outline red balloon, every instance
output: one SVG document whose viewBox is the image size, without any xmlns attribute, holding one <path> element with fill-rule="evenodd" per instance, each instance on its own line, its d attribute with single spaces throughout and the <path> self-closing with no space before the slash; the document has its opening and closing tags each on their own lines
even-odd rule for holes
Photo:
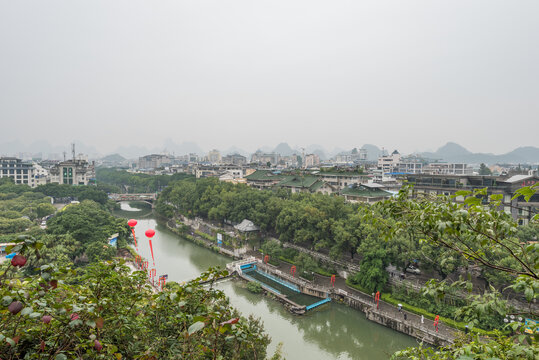
<svg viewBox="0 0 539 360">
<path fill-rule="evenodd" d="M 145 234 L 148 238 L 152 238 L 155 234 L 155 231 L 153 229 L 150 229 L 146 230 Z"/>
<path fill-rule="evenodd" d="M 130 219 L 128 222 L 128 226 L 133 227 L 135 227 L 137 225 L 137 221 L 134 219 Z"/>
</svg>

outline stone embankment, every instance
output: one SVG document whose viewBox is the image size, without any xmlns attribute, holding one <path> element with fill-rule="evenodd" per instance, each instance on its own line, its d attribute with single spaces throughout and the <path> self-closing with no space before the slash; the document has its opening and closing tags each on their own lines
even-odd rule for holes
<svg viewBox="0 0 539 360">
<path fill-rule="evenodd" d="M 302 293 L 321 298 L 325 298 L 329 297 L 338 302 L 342 303 L 365 313 L 367 319 L 408 335 L 435 346 L 443 346 L 451 344 L 454 341 L 455 335 L 458 331 L 442 324 L 441 323 L 437 332 L 431 322 L 427 320 L 422 321 L 418 315 L 401 310 L 399 310 L 390 304 L 380 301 L 378 309 L 373 298 L 354 289 L 348 288 L 342 279 L 335 284 L 335 287 L 326 287 L 294 277 L 280 270 L 273 266 L 264 264 L 259 260 L 257 267 L 298 286 Z"/>
<path fill-rule="evenodd" d="M 362 293 L 357 290 L 349 288 L 344 281 L 344 277 L 338 278 L 335 287 L 322 286 L 314 281 L 309 281 L 295 277 L 276 267 L 262 262 L 260 254 L 255 254 L 258 258 L 258 264 L 259 268 L 282 279 L 297 285 L 302 293 L 324 299 L 329 297 L 335 301 L 339 302 L 365 313 L 367 319 L 418 339 L 432 345 L 439 346 L 449 345 L 453 342 L 458 331 L 441 323 L 437 332 L 431 322 L 426 319 L 422 320 L 418 315 L 398 309 L 390 304 L 380 301 L 378 309 L 372 296 Z M 197 244 L 219 252 L 235 259 L 245 257 L 247 252 L 238 253 L 236 249 L 217 248 L 214 243 L 195 234 L 191 236 Z M 344 267 L 345 271 L 356 271 L 356 264 L 335 262 L 328 257 L 327 261 Z M 182 218 L 182 222 L 195 231 L 202 220 L 195 221 Z M 319 258 L 326 256 L 291 244 L 286 245 Z M 289 304 L 290 300 L 272 293 L 276 299 L 290 308 L 301 305 L 295 304 Z M 176 221 L 173 219 L 167 222 L 167 227 L 174 232 L 182 236 L 177 230 Z"/>
<path fill-rule="evenodd" d="M 175 219 L 172 219 L 166 222 L 167 228 L 180 236 L 183 236 L 185 239 L 193 241 L 199 245 L 233 258 L 236 259 L 242 258 L 245 253 L 248 252 L 246 248 L 237 249 L 229 248 L 226 246 L 218 246 L 213 242 L 202 237 L 198 235 L 193 232 L 190 234 L 183 234 L 179 232 Z M 180 221 L 184 224 L 190 227 L 193 231 L 198 229 L 198 228 L 193 221 L 186 218 L 184 218 Z"/>
</svg>

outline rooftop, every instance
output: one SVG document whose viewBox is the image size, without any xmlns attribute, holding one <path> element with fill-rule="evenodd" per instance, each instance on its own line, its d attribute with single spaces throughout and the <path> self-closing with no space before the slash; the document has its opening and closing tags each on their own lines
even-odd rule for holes
<svg viewBox="0 0 539 360">
<path fill-rule="evenodd" d="M 393 195 L 391 193 L 377 188 L 368 188 L 362 185 L 358 187 L 346 188 L 341 191 L 342 196 L 343 195 L 355 196 L 360 197 L 389 197 Z"/>
<path fill-rule="evenodd" d="M 307 176 L 296 175 L 294 176 L 287 176 L 277 184 L 277 186 L 288 187 L 294 187 L 309 188 L 315 184 L 315 183 L 320 180 L 316 177 L 307 175 Z"/>
<path fill-rule="evenodd" d="M 533 178 L 535 176 L 531 175 L 514 175 L 507 179 L 502 181 L 509 183 L 514 183 L 519 182 L 525 180 L 529 178 Z"/>
<path fill-rule="evenodd" d="M 255 172 L 245 177 L 248 180 L 279 180 L 283 178 L 284 176 L 280 174 L 275 174 L 273 170 L 256 170 Z"/>
<path fill-rule="evenodd" d="M 245 219 L 239 224 L 233 227 L 239 231 L 244 232 L 258 231 L 259 229 L 252 221 Z"/>
</svg>

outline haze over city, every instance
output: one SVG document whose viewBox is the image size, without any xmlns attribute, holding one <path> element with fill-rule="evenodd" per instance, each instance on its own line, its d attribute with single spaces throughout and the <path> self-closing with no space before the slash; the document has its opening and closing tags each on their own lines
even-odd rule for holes
<svg viewBox="0 0 539 360">
<path fill-rule="evenodd" d="M 0 0 L 0 359 L 217 359 L 236 360 L 539 359 L 539 0 L 491 0 L 444 1 L 436 0 L 113 0 Z"/>
<path fill-rule="evenodd" d="M 104 1 L 81 2 L 65 1 L 0 1 L 0 144 L 15 141 L 27 144 L 40 140 L 67 147 L 75 139 L 95 147 L 104 154 L 129 144 L 161 149 L 167 138 L 177 143 L 193 141 L 205 150 L 237 146 L 249 151 L 287 141 L 292 147 L 319 144 L 327 148 L 349 149 L 368 143 L 405 152 L 435 150 L 451 140 L 475 152 L 506 153 L 520 146 L 536 146 L 539 127 L 539 47 L 538 2 L 522 1 L 517 5 L 502 1 L 469 1 L 460 3 L 383 1 L 363 2 L 324 2 L 307 0 L 279 2 L 221 1 L 178 2 Z"/>
</svg>

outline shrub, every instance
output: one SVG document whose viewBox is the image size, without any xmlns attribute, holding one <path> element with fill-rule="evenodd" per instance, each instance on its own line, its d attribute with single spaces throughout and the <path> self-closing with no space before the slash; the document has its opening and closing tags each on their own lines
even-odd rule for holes
<svg viewBox="0 0 539 360">
<path fill-rule="evenodd" d="M 418 315 L 423 315 L 426 319 L 434 320 L 435 314 L 431 313 L 424 309 L 410 305 L 400 300 L 394 298 L 389 294 L 385 293 L 381 295 L 383 301 L 391 304 L 396 306 L 401 303 L 403 309 L 410 312 L 414 313 Z M 456 321 L 452 319 L 440 316 L 440 321 L 449 326 L 460 330 L 464 332 L 466 324 L 468 323 Z M 482 335 L 491 335 L 494 333 L 492 331 L 488 331 L 478 328 L 474 328 L 470 330 Z"/>
<path fill-rule="evenodd" d="M 261 293 L 263 290 L 262 286 L 257 282 L 253 281 L 251 281 L 247 284 L 246 288 L 251 292 L 257 294 Z"/>
</svg>

